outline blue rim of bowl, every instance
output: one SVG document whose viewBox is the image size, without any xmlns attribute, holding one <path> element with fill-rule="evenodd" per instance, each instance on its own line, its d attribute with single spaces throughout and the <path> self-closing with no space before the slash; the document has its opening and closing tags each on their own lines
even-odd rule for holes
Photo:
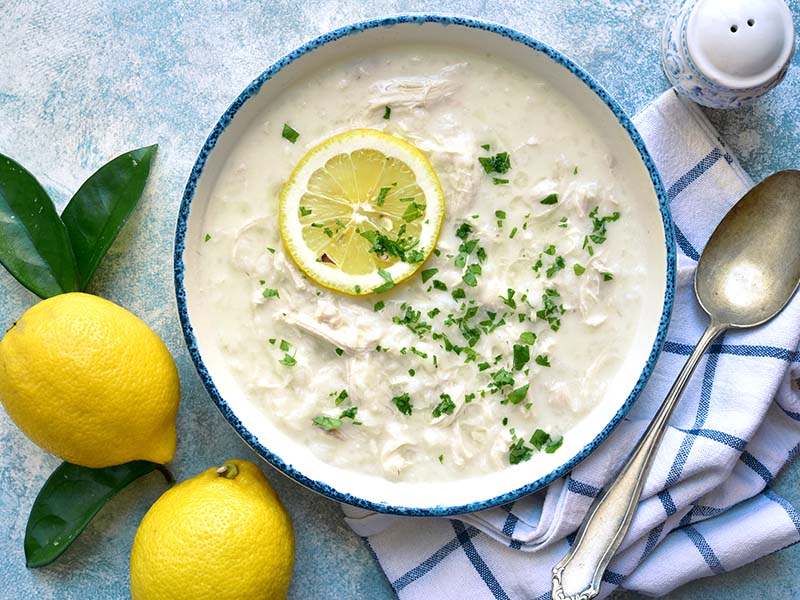
<svg viewBox="0 0 800 600">
<path fill-rule="evenodd" d="M 650 377 L 664 342 L 674 300 L 676 253 L 671 215 L 661 179 L 640 135 L 631 120 L 615 100 L 581 67 L 561 53 L 525 34 L 503 25 L 467 17 L 433 14 L 410 14 L 393 16 L 354 23 L 324 34 L 306 43 L 279 59 L 244 89 L 219 119 L 203 145 L 186 184 L 177 221 L 174 251 L 174 280 L 179 316 L 187 346 L 199 376 L 220 412 L 243 440 L 267 462 L 305 487 L 335 500 L 377 512 L 409 516 L 448 516 L 478 511 L 508 503 L 543 487 L 566 474 L 602 443 L 625 416 Z M 665 235 L 667 260 L 666 285 L 663 309 L 656 338 L 644 368 L 634 388 L 607 426 L 578 453 L 549 474 L 514 490 L 489 499 L 460 505 L 427 507 L 395 506 L 366 500 L 338 490 L 323 482 L 309 478 L 265 447 L 242 423 L 219 393 L 201 357 L 187 310 L 184 282 L 185 270 L 183 259 L 188 218 L 197 183 L 206 163 L 220 136 L 242 106 L 260 90 L 264 83 L 301 56 L 333 41 L 368 30 L 403 24 L 424 24 L 428 23 L 473 28 L 495 33 L 545 55 L 568 70 L 590 88 L 614 114 L 631 139 L 649 173 L 658 201 Z"/>
</svg>

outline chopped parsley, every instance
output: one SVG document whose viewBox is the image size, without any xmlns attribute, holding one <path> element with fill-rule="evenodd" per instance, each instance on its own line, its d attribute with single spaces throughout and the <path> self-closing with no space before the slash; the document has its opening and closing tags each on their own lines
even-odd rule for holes
<svg viewBox="0 0 800 600">
<path fill-rule="evenodd" d="M 550 194 L 540 201 L 540 204 L 547 205 L 554 205 L 558 203 L 558 195 L 554 193 L 553 193 L 551 194 Z"/>
<path fill-rule="evenodd" d="M 272 297 L 281 298 L 277 289 L 269 288 L 265 288 L 262 293 L 263 298 L 270 298 Z"/>
<path fill-rule="evenodd" d="M 547 278 L 551 278 L 559 271 L 563 270 L 566 266 L 565 261 L 563 257 L 559 255 L 555 257 L 554 263 L 546 270 L 546 274 Z"/>
<path fill-rule="evenodd" d="M 614 277 L 612 273 L 605 271 L 600 273 L 603 277 L 604 282 L 605 281 L 610 281 L 614 279 Z"/>
<path fill-rule="evenodd" d="M 407 327 L 411 331 L 421 337 L 427 332 L 431 331 L 431 325 L 424 321 L 420 321 L 421 314 L 422 313 L 406 303 L 401 304 L 401 310 L 405 311 L 402 316 L 394 316 L 392 319 L 393 323 Z"/>
<path fill-rule="evenodd" d="M 444 393 L 440 395 L 441 402 L 433 409 L 432 414 L 433 418 L 438 418 L 443 414 L 452 415 L 456 407 L 456 406 L 451 397 L 447 394 Z"/>
<path fill-rule="evenodd" d="M 506 386 L 514 386 L 514 379 L 511 373 L 505 369 L 502 368 L 492 374 L 492 383 L 489 385 L 493 387 L 498 391 Z"/>
<path fill-rule="evenodd" d="M 297 140 L 300 134 L 290 126 L 288 124 L 284 123 L 282 131 L 282 137 L 294 144 Z"/>
<path fill-rule="evenodd" d="M 510 180 L 508 179 L 493 177 L 493 181 L 494 185 L 497 185 L 508 184 Z"/>
<path fill-rule="evenodd" d="M 206 233 L 205 236 L 204 241 L 207 242 L 211 240 L 211 235 L 208 233 Z"/>
<path fill-rule="evenodd" d="M 425 208 L 426 210 L 426 205 L 417 203 L 412 199 L 406 208 L 402 216 L 402 218 L 406 223 L 410 223 L 421 218 L 424 214 Z"/>
<path fill-rule="evenodd" d="M 390 190 L 390 187 L 381 187 L 378 195 L 376 199 L 376 206 L 383 206 L 387 195 Z"/>
<path fill-rule="evenodd" d="M 563 443 L 563 436 L 555 441 L 548 444 L 545 448 L 545 453 L 551 454 L 555 452 L 559 448 L 560 448 Z"/>
<path fill-rule="evenodd" d="M 433 288 L 442 291 L 447 291 L 447 286 L 443 281 L 439 280 L 434 280 L 432 283 Z"/>
<path fill-rule="evenodd" d="M 520 341 L 525 344 L 530 345 L 536 344 L 537 337 L 535 333 L 526 331 L 520 334 Z"/>
<path fill-rule="evenodd" d="M 560 299 L 558 292 L 552 289 L 546 289 L 542 297 L 544 308 L 537 311 L 537 317 L 546 321 L 554 332 L 558 331 L 561 324 L 560 317 L 564 314 L 565 310 L 563 304 L 558 304 L 553 299 Z"/>
<path fill-rule="evenodd" d="M 528 461 L 532 457 L 533 449 L 525 445 L 524 440 L 520 438 L 509 447 L 509 460 L 510 464 L 517 464 Z"/>
<path fill-rule="evenodd" d="M 337 429 L 342 426 L 343 423 L 342 420 L 326 416 L 318 416 L 311 421 L 316 425 L 327 431 L 331 431 Z"/>
<path fill-rule="evenodd" d="M 344 350 L 341 348 L 337 348 L 339 347 L 335 348 L 335 352 L 338 356 L 342 356 L 344 354 Z"/>
<path fill-rule="evenodd" d="M 530 439 L 530 442 L 536 450 L 541 450 L 551 439 L 549 434 L 544 431 L 540 429 L 536 429 Z"/>
<path fill-rule="evenodd" d="M 385 106 L 384 115 L 383 114 L 383 119 L 388 120 L 391 118 L 391 114 L 392 110 L 390 106 Z"/>
<path fill-rule="evenodd" d="M 490 144 L 485 144 L 481 145 L 481 148 L 488 152 L 491 148 Z"/>
<path fill-rule="evenodd" d="M 507 400 L 513 404 L 517 404 L 521 403 L 526 396 L 529 389 L 529 383 L 515 389 L 508 395 Z"/>
<path fill-rule="evenodd" d="M 482 273 L 482 269 L 480 265 L 476 263 L 472 263 L 474 264 L 469 265 L 466 270 L 462 276 L 464 283 L 471 287 L 477 287 L 477 275 L 480 275 Z"/>
<path fill-rule="evenodd" d="M 488 174 L 494 173 L 505 174 L 511 167 L 510 158 L 508 152 L 502 152 L 490 157 L 481 157 L 478 159 L 484 170 Z"/>
<path fill-rule="evenodd" d="M 530 351 L 528 345 L 514 344 L 513 347 L 513 369 L 517 371 L 522 370 L 530 360 Z"/>
<path fill-rule="evenodd" d="M 344 389 L 339 392 L 339 393 L 336 397 L 334 403 L 337 407 L 341 405 L 349 396 L 348 392 Z M 333 392 L 334 396 L 337 393 Z"/>
<path fill-rule="evenodd" d="M 513 239 L 518 231 L 518 228 L 514 226 L 509 235 L 509 239 Z"/>
<path fill-rule="evenodd" d="M 409 348 L 411 352 L 416 355 L 423 359 L 427 359 L 428 358 L 428 354 L 424 352 L 419 350 L 413 346 Z"/>
<path fill-rule="evenodd" d="M 586 268 L 580 264 L 576 262 L 573 266 L 573 270 L 576 276 L 581 276 L 586 270 Z"/>
<path fill-rule="evenodd" d="M 466 307 L 466 305 L 462 304 L 463 315 L 457 316 L 450 314 L 444 323 L 448 326 L 456 325 L 469 346 L 472 347 L 477 343 L 481 335 L 481 330 L 470 322 L 472 318 L 476 316 L 478 311 L 478 306 L 472 306 Z M 455 292 L 460 290 L 463 294 L 463 289 L 459 288 L 452 293 L 455 298 Z"/>
<path fill-rule="evenodd" d="M 429 269 L 425 269 L 421 271 L 422 282 L 425 283 L 434 276 L 438 272 L 438 268 L 431 268 Z"/>
<path fill-rule="evenodd" d="M 300 205 L 299 210 L 301 217 L 304 217 L 312 214 L 312 210 L 307 208 L 308 207 L 301 206 Z"/>
<path fill-rule="evenodd" d="M 521 438 L 517 439 L 509 448 L 509 460 L 511 464 L 516 464 L 530 460 L 533 454 L 534 449 L 538 451 L 544 450 L 548 455 L 554 452 L 563 444 L 563 436 L 557 440 L 552 440 L 551 436 L 541 429 L 537 429 L 531 437 L 530 440 L 531 447 L 525 445 L 525 441 Z"/>
<path fill-rule="evenodd" d="M 385 282 L 385 283 L 373 289 L 374 292 L 378 293 L 382 293 L 391 290 L 395 285 L 391 274 L 384 270 L 379 268 L 378 273 Z"/>
<path fill-rule="evenodd" d="M 559 223 L 558 227 L 563 228 L 567 228 L 568 226 L 568 219 L 567 217 L 562 217 L 559 221 Z"/>
<path fill-rule="evenodd" d="M 438 458 L 438 459 L 441 465 L 442 464 L 444 463 L 444 458 L 443 454 L 440 454 Z"/>
<path fill-rule="evenodd" d="M 281 339 L 279 346 L 280 351 L 284 352 L 284 357 L 278 362 L 281 364 L 288 367 L 296 366 L 297 362 L 293 355 L 290 355 L 289 352 L 291 348 L 291 344 L 285 340 Z M 274 339 L 270 339 L 270 343 L 274 343 Z"/>
<path fill-rule="evenodd" d="M 410 399 L 410 395 L 406 392 L 398 396 L 393 397 L 392 401 L 401 413 L 408 416 L 412 415 L 413 407 Z"/>
<path fill-rule="evenodd" d="M 369 241 L 372 246 L 369 251 L 374 253 L 380 257 L 387 257 L 392 256 L 397 257 L 400 261 L 409 263 L 410 264 L 422 262 L 424 256 L 422 252 L 416 249 L 420 241 L 410 236 L 404 238 L 405 232 L 405 226 L 401 226 L 398 232 L 397 238 L 393 239 L 376 230 L 361 231 L 360 235 Z"/>
<path fill-rule="evenodd" d="M 355 419 L 358 409 L 357 407 L 350 407 L 350 408 L 343 410 L 339 418 L 342 419 L 347 418 L 352 419 L 350 420 Z"/>
<path fill-rule="evenodd" d="M 469 235 L 472 231 L 472 226 L 468 222 L 464 222 L 457 228 L 456 233 L 457 237 L 462 240 L 466 240 Z"/>
<path fill-rule="evenodd" d="M 508 287 L 507 292 L 507 297 L 499 296 L 499 297 L 503 302 L 504 304 L 512 309 L 516 309 L 517 307 L 516 301 L 514 300 L 515 290 Z"/>
<path fill-rule="evenodd" d="M 545 355 L 537 355 L 535 359 L 535 361 L 538 365 L 546 367 L 550 367 L 551 365 L 549 361 L 549 358 Z"/>
<path fill-rule="evenodd" d="M 616 221 L 620 218 L 620 214 L 617 210 L 610 215 L 604 216 L 598 216 L 599 211 L 599 207 L 595 207 L 589 214 L 593 224 L 593 232 L 587 238 L 596 244 L 601 244 L 605 242 L 607 237 L 607 224 Z"/>
<path fill-rule="evenodd" d="M 556 451 L 563 443 L 563 436 L 557 440 L 553 440 L 549 434 L 538 428 L 531 437 L 530 442 L 536 449 L 541 451 L 543 448 L 546 453 L 550 454 Z"/>
<path fill-rule="evenodd" d="M 284 354 L 284 357 L 278 362 L 281 364 L 288 367 L 294 367 L 297 363 L 296 359 L 291 355 L 288 352 Z"/>
<path fill-rule="evenodd" d="M 374 312 L 378 312 L 382 310 L 385 306 L 385 305 L 384 301 L 378 301 L 378 302 L 374 304 L 373 310 Z"/>
</svg>

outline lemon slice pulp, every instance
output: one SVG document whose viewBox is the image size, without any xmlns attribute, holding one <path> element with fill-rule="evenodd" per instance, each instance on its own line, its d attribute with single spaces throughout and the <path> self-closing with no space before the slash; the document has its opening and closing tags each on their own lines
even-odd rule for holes
<svg viewBox="0 0 800 600">
<path fill-rule="evenodd" d="M 393 136 L 376 130 L 358 129 L 333 136 L 312 149 L 302 158 L 281 191 L 279 201 L 279 222 L 282 239 L 289 254 L 301 270 L 310 278 L 326 288 L 353 295 L 362 295 L 387 291 L 416 272 L 435 248 L 444 215 L 444 196 L 436 173 L 423 153 L 411 144 Z"/>
</svg>

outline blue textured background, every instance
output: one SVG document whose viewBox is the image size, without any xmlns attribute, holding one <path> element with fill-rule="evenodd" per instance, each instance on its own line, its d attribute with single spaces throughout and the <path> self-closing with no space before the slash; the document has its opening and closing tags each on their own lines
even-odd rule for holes
<svg viewBox="0 0 800 600">
<path fill-rule="evenodd" d="M 0 18 L 0 151 L 22 163 L 40 179 L 61 208 L 80 183 L 101 164 L 124 150 L 157 142 L 161 146 L 144 199 L 96 275 L 90 290 L 122 304 L 141 316 L 163 337 L 176 359 L 181 373 L 183 397 L 179 418 L 179 448 L 172 468 L 180 480 L 233 456 L 255 458 L 216 411 L 199 382 L 183 344 L 174 305 L 171 252 L 176 212 L 185 180 L 207 132 L 235 95 L 275 59 L 315 35 L 352 21 L 401 12 L 424 11 L 454 12 L 485 18 L 515 27 L 567 53 L 590 71 L 632 115 L 668 86 L 659 65 L 659 35 L 670 0 L 549 0 L 486 3 L 482 1 L 406 2 L 339 0 L 259 2 L 104 2 L 100 0 L 63 0 L 57 3 L 5 0 Z M 105 600 L 128 597 L 128 553 L 139 519 L 165 488 L 158 476 L 150 475 L 126 490 L 104 509 L 69 551 L 55 564 L 40 570 L 25 570 L 22 543 L 27 515 L 37 491 L 58 462 L 25 439 L 0 410 L 0 600 L 23 598 Z M 391 590 L 360 541 L 344 525 L 337 505 L 299 487 L 265 465 L 265 469 L 293 516 L 299 545 L 291 598 L 392 598 Z M 800 76 L 795 64 L 784 84 L 753 107 L 735 112 L 708 112 L 747 170 L 757 179 L 779 168 L 796 167 L 800 144 Z M 763 596 L 776 600 L 797 598 L 800 545 L 728 574 L 696 582 L 671 595 L 673 599 L 708 598 L 714 600 Z M 5 273 L 0 273 L 0 332 L 36 300 Z M 794 463 L 775 484 L 776 490 L 800 505 L 800 464 Z M 799 27 L 800 0 L 789 1 Z"/>
</svg>

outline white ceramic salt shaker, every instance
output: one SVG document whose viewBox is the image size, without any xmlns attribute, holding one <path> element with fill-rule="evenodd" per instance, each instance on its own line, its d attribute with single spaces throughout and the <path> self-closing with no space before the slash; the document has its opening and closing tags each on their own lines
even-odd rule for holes
<svg viewBox="0 0 800 600">
<path fill-rule="evenodd" d="M 791 12 L 783 0 L 682 0 L 673 9 L 666 22 L 662 40 L 662 60 L 666 75 L 678 92 L 703 105 L 715 108 L 735 108 L 748 104 L 780 83 L 786 74 L 795 50 L 795 32 Z"/>
</svg>

